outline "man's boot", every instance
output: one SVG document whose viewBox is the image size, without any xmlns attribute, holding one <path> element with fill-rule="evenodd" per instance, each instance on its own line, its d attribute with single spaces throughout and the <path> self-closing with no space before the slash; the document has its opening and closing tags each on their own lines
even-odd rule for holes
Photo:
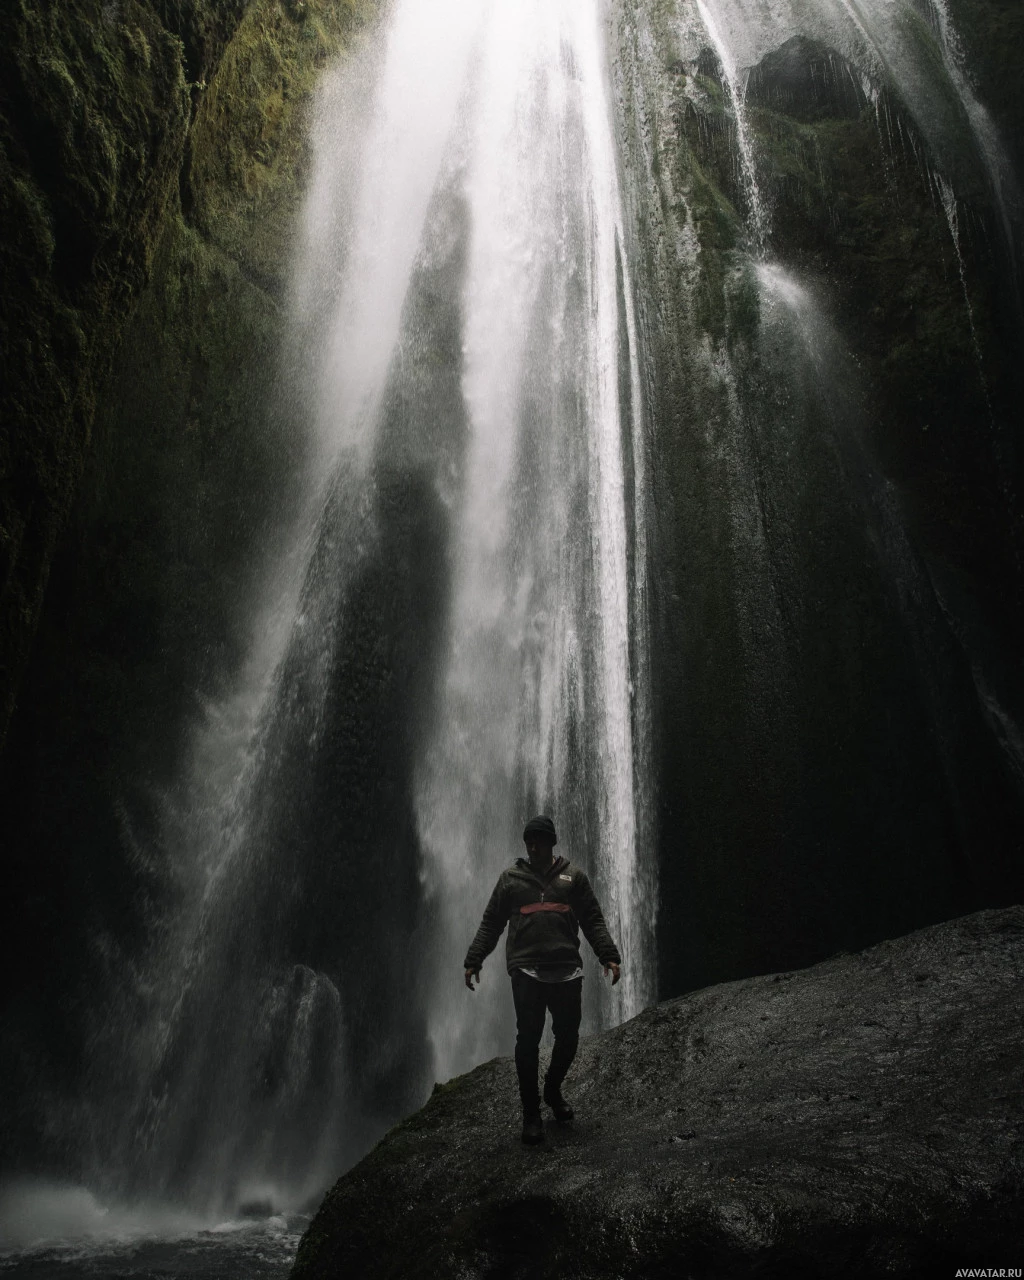
<svg viewBox="0 0 1024 1280">
<path fill-rule="evenodd" d="M 556 1120 L 560 1123 L 564 1123 L 574 1120 L 574 1111 L 572 1107 L 564 1098 L 561 1093 L 561 1086 L 560 1082 L 556 1084 L 550 1078 L 545 1079 L 543 1096 L 544 1102 L 551 1107 Z"/>
<path fill-rule="evenodd" d="M 574 1119 L 573 1107 L 562 1096 L 561 1087 L 575 1056 L 579 1037 L 571 1033 L 556 1036 L 549 1065 L 544 1079 L 543 1098 L 545 1103 L 552 1108 L 556 1121 L 563 1124 Z"/>
<path fill-rule="evenodd" d="M 538 1105 L 536 1110 L 524 1110 L 524 1114 L 522 1134 L 522 1142 L 527 1145 L 535 1145 L 544 1141 L 545 1137 L 541 1113 Z"/>
<path fill-rule="evenodd" d="M 545 1137 L 540 1106 L 540 1097 L 537 1085 L 536 1068 L 531 1075 L 525 1072 L 520 1075 L 519 1081 L 523 1115 L 522 1143 L 529 1145 L 534 1145 L 544 1141 Z"/>
<path fill-rule="evenodd" d="M 519 1089 L 523 1114 L 522 1140 L 524 1144 L 534 1145 L 543 1141 L 545 1137 L 541 1115 L 540 1096 L 537 1080 L 538 1068 L 536 1052 L 521 1052 L 517 1045 L 516 1061 Z"/>
</svg>

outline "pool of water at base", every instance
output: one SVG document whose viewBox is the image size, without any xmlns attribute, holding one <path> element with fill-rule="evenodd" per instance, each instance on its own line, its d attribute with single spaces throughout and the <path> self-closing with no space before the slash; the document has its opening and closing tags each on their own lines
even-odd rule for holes
<svg viewBox="0 0 1024 1280">
<path fill-rule="evenodd" d="M 309 1215 L 281 1215 L 258 1220 L 236 1220 L 174 1236 L 138 1236 L 123 1240 L 94 1238 L 69 1241 L 47 1241 L 17 1249 L 0 1249 L 0 1280 L 287 1280 L 302 1234 L 310 1220 Z"/>
</svg>

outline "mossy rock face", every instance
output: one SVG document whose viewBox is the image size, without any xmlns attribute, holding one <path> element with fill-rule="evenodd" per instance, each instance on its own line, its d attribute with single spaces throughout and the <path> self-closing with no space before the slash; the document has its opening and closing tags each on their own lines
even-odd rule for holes
<svg viewBox="0 0 1024 1280">
<path fill-rule="evenodd" d="M 863 85 L 853 69 L 844 58 L 819 42 L 797 35 L 770 53 L 750 71 L 746 86 L 745 100 L 776 111 L 792 120 L 807 124 L 823 120 L 860 119 L 867 104 Z"/>
<path fill-rule="evenodd" d="M 660 975 L 664 992 L 816 958 L 987 902 L 1013 901 L 1024 889 L 1013 863 L 1021 816 L 1020 780 L 999 717 L 1019 722 L 1024 704 L 1014 658 L 1024 634 L 1021 588 L 1022 519 L 1017 434 L 1021 332 L 1000 217 L 977 152 L 955 153 L 969 132 L 953 110 L 936 143 L 948 149 L 953 177 L 946 177 L 893 85 L 870 82 L 836 50 L 806 38 L 790 39 L 745 70 L 744 128 L 755 181 L 741 163 L 736 105 L 693 4 L 620 2 L 615 8 L 623 144 L 635 234 L 631 255 L 639 292 L 650 444 L 654 696 L 661 880 Z M 926 63 L 935 40 L 920 21 Z"/>
<path fill-rule="evenodd" d="M 157 843 L 162 811 L 188 728 L 244 660 L 249 639 L 243 606 L 292 504 L 304 437 L 301 413 L 283 373 L 285 275 L 307 159 L 306 127 L 311 94 L 327 61 L 339 55 L 374 5 L 367 2 L 254 3 L 74 6 L 21 5 L 3 55 L 26 96 L 3 100 L 4 155 L 14 178 L 4 197 L 18 202 L 3 249 L 10 266 L 3 321 L 10 334 L 0 495 L 6 578 L 2 639 L 7 709 L 35 634 L 2 766 L 13 903 L 22 903 L 18 931 L 45 943 L 51 957 L 42 989 L 13 996 L 19 1051 L 11 1065 L 12 1094 L 27 1100 L 77 1080 L 77 1045 L 88 1036 L 85 991 L 104 989 L 123 954 L 142 944 L 150 904 L 175 893 L 172 868 L 131 852 Z M 13 1107 L 8 1118 L 12 1147 L 47 1152 L 40 1115 Z M 53 140 L 59 125 L 70 130 L 59 153 Z M 58 1017 L 56 999 L 74 1007 Z"/>
<path fill-rule="evenodd" d="M 264 287 L 280 272 L 282 225 L 295 206 L 294 175 L 302 150 L 298 108 L 311 88 L 312 78 L 369 3 L 248 3 L 244 0 L 83 0 L 67 6 L 15 0 L 0 15 L 0 216 L 5 227 L 0 262 L 5 282 L 0 337 L 5 356 L 0 425 L 0 738 L 4 734 L 39 613 L 51 557 L 70 510 L 87 459 L 99 392 L 181 193 L 186 214 L 240 260 L 247 259 Z"/>
<path fill-rule="evenodd" d="M 87 453 L 97 394 L 133 302 L 147 276 L 171 196 L 175 193 L 191 112 L 179 27 L 164 23 L 153 4 L 126 0 L 122 3 L 37 4 L 16 0 L 0 16 L 0 160 L 4 237 L 0 252 L 5 283 L 0 335 L 6 361 L 0 410 L 2 485 L 0 493 L 0 735 L 4 732 L 35 626 L 55 542 L 68 514 Z M 203 68 L 209 74 L 233 26 L 227 5 L 209 4 Z"/>
<path fill-rule="evenodd" d="M 854 73 L 836 53 L 793 40 L 751 72 L 746 102 L 759 159 L 764 168 L 772 226 L 769 251 L 827 289 L 831 316 L 860 362 L 871 399 L 870 445 L 888 477 L 905 488 L 922 539 L 938 554 L 958 561 L 997 609 L 1004 583 L 1015 578 L 1015 531 L 1005 523 L 1012 513 L 994 510 L 988 494 L 1002 485 L 992 438 L 1011 424 L 1018 387 L 1012 373 L 1012 353 L 1020 335 L 1004 324 L 1010 300 L 1003 288 L 1000 222 L 990 205 L 957 200 L 955 239 L 940 183 L 921 162 L 926 147 L 892 96 L 883 89 L 874 105 L 866 101 Z"/>
<path fill-rule="evenodd" d="M 0 425 L 0 734 L 6 725 L 38 613 L 53 546 L 68 512 L 85 456 L 95 405 L 96 388 L 121 332 L 126 311 L 145 278 L 168 199 L 175 185 L 190 112 L 178 40 L 145 3 L 59 5 L 6 5 L 0 23 L 0 163 L 4 235 L 0 263 L 5 282 L 0 337 L 5 356 Z"/>
<path fill-rule="evenodd" d="M 331 53 L 341 49 L 350 33 L 375 8 L 371 0 L 306 0 L 302 3 L 253 3 L 228 50 L 215 80 L 202 91 L 190 140 L 188 171 L 183 184 L 183 202 L 188 218 L 210 241 L 241 264 L 261 286 L 279 294 L 289 259 L 288 240 L 301 193 L 299 176 L 306 157 L 306 106 L 320 70 Z"/>
<path fill-rule="evenodd" d="M 199 87 L 213 76 L 228 41 L 232 39 L 243 17 L 254 0 L 174 0 L 153 0 L 153 8 L 162 23 L 177 34 L 181 43 L 184 74 L 192 87 Z M 119 0 L 108 0 L 105 9 L 117 12 Z"/>
</svg>

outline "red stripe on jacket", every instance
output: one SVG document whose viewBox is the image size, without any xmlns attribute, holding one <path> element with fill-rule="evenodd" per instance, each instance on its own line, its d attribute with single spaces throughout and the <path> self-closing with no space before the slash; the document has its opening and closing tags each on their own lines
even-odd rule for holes
<svg viewBox="0 0 1024 1280">
<path fill-rule="evenodd" d="M 561 902 L 538 902 L 530 904 L 524 905 L 519 909 L 521 914 L 526 915 L 541 911 L 566 913 L 571 910 L 569 904 Z"/>
</svg>

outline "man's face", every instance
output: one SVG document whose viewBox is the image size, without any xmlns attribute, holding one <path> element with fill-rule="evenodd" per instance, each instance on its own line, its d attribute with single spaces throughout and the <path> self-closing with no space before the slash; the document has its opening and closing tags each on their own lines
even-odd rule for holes
<svg viewBox="0 0 1024 1280">
<path fill-rule="evenodd" d="M 549 835 L 538 832 L 531 832 L 523 838 L 529 859 L 532 863 L 543 866 L 550 862 L 552 857 L 553 843 Z"/>
</svg>

